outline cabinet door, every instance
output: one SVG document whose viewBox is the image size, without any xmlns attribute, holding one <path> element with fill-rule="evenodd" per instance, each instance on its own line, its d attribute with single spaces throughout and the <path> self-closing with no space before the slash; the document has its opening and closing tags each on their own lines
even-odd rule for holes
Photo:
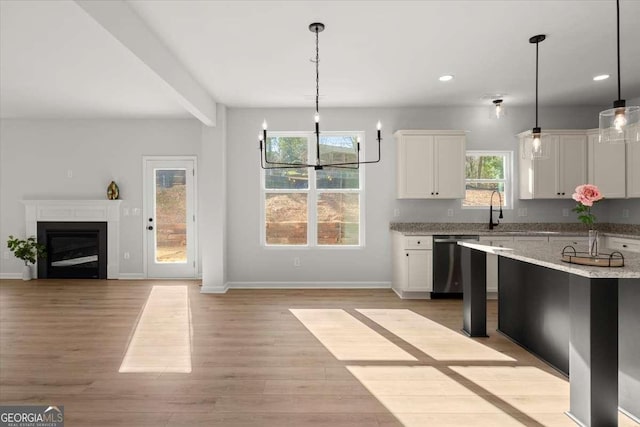
<svg viewBox="0 0 640 427">
<path fill-rule="evenodd" d="M 409 291 L 432 291 L 432 251 L 426 250 L 405 250 L 405 256 L 407 263 L 408 278 L 407 289 Z"/>
<path fill-rule="evenodd" d="M 626 148 L 627 162 L 627 197 L 632 198 L 640 198 L 640 143 L 636 142 L 625 143 Z"/>
<path fill-rule="evenodd" d="M 599 135 L 595 133 L 588 136 L 588 182 L 597 186 L 605 197 L 609 199 L 614 198 L 624 198 L 626 195 L 626 189 L 625 144 L 614 144 L 598 143 Z"/>
<path fill-rule="evenodd" d="M 398 198 L 430 198 L 433 191 L 433 172 L 432 170 L 434 137 L 426 135 L 404 135 L 399 138 L 397 153 L 398 158 L 397 167 L 397 184 L 398 182 L 397 195 Z"/>
<path fill-rule="evenodd" d="M 587 183 L 587 139 L 586 135 L 562 135 L 558 144 L 559 160 L 559 176 L 560 176 L 558 188 L 559 198 L 570 199 L 577 186 Z"/>
<path fill-rule="evenodd" d="M 438 198 L 464 198 L 464 177 L 465 155 L 465 136 L 435 136 L 435 161 L 434 165 L 435 195 Z"/>
<path fill-rule="evenodd" d="M 536 159 L 532 161 L 533 173 L 533 198 L 556 198 L 560 197 L 558 188 L 559 178 L 559 164 L 560 160 L 558 147 L 559 143 L 559 137 L 555 135 L 545 135 L 544 143 L 548 144 L 548 158 Z"/>
</svg>

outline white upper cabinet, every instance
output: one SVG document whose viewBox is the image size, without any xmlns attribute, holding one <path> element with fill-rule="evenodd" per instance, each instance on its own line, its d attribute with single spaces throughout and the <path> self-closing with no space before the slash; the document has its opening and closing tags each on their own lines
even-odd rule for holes
<svg viewBox="0 0 640 427">
<path fill-rule="evenodd" d="M 416 199 L 430 199 L 434 198 L 449 199 L 464 197 L 464 173 L 466 142 L 466 137 L 464 131 L 399 130 L 394 134 L 396 139 L 397 169 L 396 175 L 397 191 L 397 198 Z"/>
<path fill-rule="evenodd" d="M 627 198 L 640 198 L 640 142 L 630 142 L 625 144 L 624 144 L 626 151 L 627 186 Z M 640 132 L 638 129 L 636 133 Z"/>
<path fill-rule="evenodd" d="M 613 144 L 599 143 L 599 133 L 597 129 L 587 131 L 588 139 L 588 156 L 589 160 L 588 177 L 588 181 L 598 187 L 605 198 L 626 198 L 626 192 L 625 144 Z"/>
<path fill-rule="evenodd" d="M 544 141 L 548 146 L 547 152 L 549 154 L 547 158 L 532 160 L 530 156 L 531 146 L 531 131 L 518 134 L 520 151 L 519 155 L 520 199 L 570 199 L 575 189 L 579 185 L 587 183 L 587 137 L 585 131 L 543 130 L 546 135 Z"/>
</svg>

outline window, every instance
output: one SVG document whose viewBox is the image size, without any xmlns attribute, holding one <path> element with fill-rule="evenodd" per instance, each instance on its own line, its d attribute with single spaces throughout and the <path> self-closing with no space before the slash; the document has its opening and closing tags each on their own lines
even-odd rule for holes
<svg viewBox="0 0 640 427">
<path fill-rule="evenodd" d="M 512 152 L 476 151 L 466 151 L 465 179 L 465 198 L 462 204 L 463 208 L 489 207 L 490 203 L 490 198 L 493 191 L 498 191 L 502 199 L 502 204 L 503 208 L 510 208 L 512 205 L 512 191 L 511 174 Z M 498 199 L 494 196 L 494 206 L 498 206 Z"/>
<path fill-rule="evenodd" d="M 363 168 L 327 168 L 317 171 L 312 168 L 263 170 L 263 206 L 264 210 L 262 230 L 263 236 L 262 241 L 269 246 L 295 245 L 300 246 L 362 246 L 361 228 Z M 315 163 L 316 144 L 315 133 L 274 133 L 269 137 L 265 148 L 270 162 Z M 348 162 L 357 160 L 357 138 L 363 139 L 363 134 L 353 133 L 322 133 L 320 140 L 320 156 L 322 162 Z M 361 158 L 365 155 L 361 151 Z"/>
</svg>

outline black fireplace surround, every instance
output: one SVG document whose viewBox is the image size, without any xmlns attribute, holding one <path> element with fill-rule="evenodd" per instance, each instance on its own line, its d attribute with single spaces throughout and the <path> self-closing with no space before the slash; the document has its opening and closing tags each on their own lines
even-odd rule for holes
<svg viewBox="0 0 640 427">
<path fill-rule="evenodd" d="M 38 278 L 86 278 L 107 279 L 107 222 L 37 222 L 37 228 L 38 242 L 46 246 L 47 252 L 46 258 L 38 261 Z"/>
</svg>

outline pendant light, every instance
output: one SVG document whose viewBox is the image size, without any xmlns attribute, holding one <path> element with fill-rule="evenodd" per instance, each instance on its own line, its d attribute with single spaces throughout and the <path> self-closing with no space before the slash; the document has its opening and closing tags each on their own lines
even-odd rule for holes
<svg viewBox="0 0 640 427">
<path fill-rule="evenodd" d="M 535 113 L 536 117 L 535 122 L 535 126 L 532 130 L 532 136 L 531 159 L 541 159 L 548 158 L 548 147 L 540 128 L 538 124 L 538 75 L 539 61 L 538 44 L 546 39 L 546 35 L 537 35 L 530 38 L 528 42 L 536 44 L 536 83 L 535 106 Z"/>
<path fill-rule="evenodd" d="M 320 125 L 319 102 L 319 34 L 325 29 L 325 25 L 321 23 L 313 23 L 309 25 L 309 30 L 315 34 L 316 42 L 316 56 L 315 60 L 316 72 L 316 86 L 315 107 L 314 120 L 315 124 L 316 154 L 316 161 L 314 164 L 280 162 L 269 160 L 267 153 L 267 124 L 266 119 L 263 123 L 263 130 L 259 137 L 259 143 L 261 166 L 264 169 L 291 169 L 296 168 L 312 167 L 316 170 L 321 170 L 326 167 L 357 169 L 361 164 L 376 163 L 380 162 L 381 144 L 381 122 L 377 121 L 378 158 L 376 160 L 364 161 L 360 161 L 360 140 L 358 137 L 355 144 L 356 155 L 357 161 L 349 162 L 322 162 L 320 150 Z"/>
<path fill-rule="evenodd" d="M 603 111 L 599 115 L 599 141 L 605 143 L 640 142 L 640 107 L 636 106 L 626 106 L 626 101 L 621 99 L 620 54 L 620 7 L 619 0 L 616 0 L 617 38 L 617 60 L 618 98 L 613 104 L 613 108 Z"/>
<path fill-rule="evenodd" d="M 503 104 L 503 99 L 496 99 L 492 101 L 493 105 L 491 108 L 490 114 L 490 118 L 500 119 L 507 115 L 507 112 Z"/>
</svg>

